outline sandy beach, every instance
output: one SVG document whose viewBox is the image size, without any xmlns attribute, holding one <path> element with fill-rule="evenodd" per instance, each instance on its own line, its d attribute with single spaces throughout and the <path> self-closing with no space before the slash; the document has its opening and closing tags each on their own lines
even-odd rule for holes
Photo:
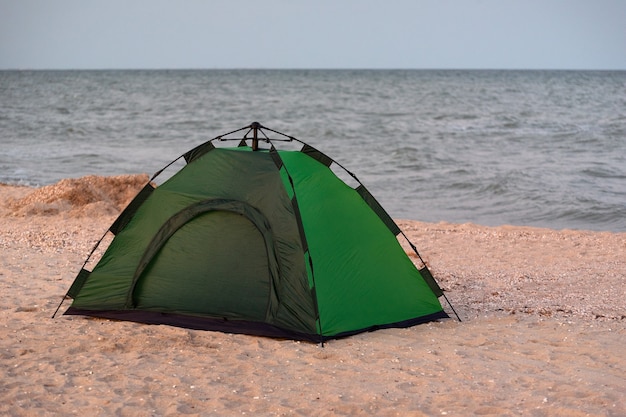
<svg viewBox="0 0 626 417">
<path fill-rule="evenodd" d="M 470 224 L 428 223 L 400 220 L 399 225 L 417 247 L 463 321 L 453 318 L 403 329 L 380 330 L 326 343 L 324 347 L 309 343 L 71 316 L 51 317 L 95 242 L 102 236 L 123 206 L 148 179 L 147 175 L 111 177 L 87 177 L 37 189 L 0 184 L 0 285 L 2 289 L 0 339 L 0 415 L 17 416 L 77 415 L 98 416 L 226 416 L 230 415 L 295 416 L 373 415 L 378 416 L 626 416 L 626 233 L 555 230 L 511 226 L 489 227 Z"/>
</svg>

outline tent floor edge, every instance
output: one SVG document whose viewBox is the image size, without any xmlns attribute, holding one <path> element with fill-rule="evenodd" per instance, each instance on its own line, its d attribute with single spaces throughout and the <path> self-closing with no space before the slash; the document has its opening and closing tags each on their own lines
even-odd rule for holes
<svg viewBox="0 0 626 417">
<path fill-rule="evenodd" d="M 428 315 L 393 323 L 372 326 L 365 328 L 328 336 L 316 334 L 310 334 L 287 330 L 270 324 L 243 320 L 231 320 L 223 318 L 215 318 L 194 316 L 179 314 L 137 310 L 92 310 L 70 307 L 63 315 L 80 315 L 113 320 L 138 322 L 146 324 L 167 325 L 196 330 L 218 331 L 225 333 L 241 334 L 283 339 L 300 340 L 315 343 L 323 343 L 331 340 L 344 338 L 358 334 L 382 329 L 399 328 L 404 328 L 451 317 L 443 310 Z"/>
<path fill-rule="evenodd" d="M 80 315 L 113 320 L 128 321 L 146 324 L 167 325 L 195 330 L 219 331 L 225 333 L 241 334 L 268 337 L 280 339 L 288 339 L 319 343 L 321 337 L 317 334 L 309 334 L 285 329 L 266 323 L 243 320 L 194 316 L 189 315 L 139 310 L 93 310 L 70 307 L 63 315 Z"/>
<path fill-rule="evenodd" d="M 376 325 L 361 329 L 345 332 L 330 336 L 324 336 L 323 340 L 327 341 L 328 340 L 344 338 L 361 333 L 370 332 L 382 329 L 401 328 L 406 328 L 425 323 L 435 321 L 442 319 L 446 319 L 451 317 L 444 311 L 442 310 L 434 313 L 398 322 L 380 325 Z"/>
</svg>

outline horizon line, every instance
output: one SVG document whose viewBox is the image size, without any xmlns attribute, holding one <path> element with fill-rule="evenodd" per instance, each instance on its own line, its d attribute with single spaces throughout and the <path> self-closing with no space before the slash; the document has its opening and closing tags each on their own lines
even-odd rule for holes
<svg viewBox="0 0 626 417">
<path fill-rule="evenodd" d="M 10 67 L 4 68 L 0 67 L 0 71 L 265 71 L 377 71 L 588 71 L 617 72 L 626 71 L 626 68 L 542 68 L 538 67 L 528 68 L 501 68 L 495 67 L 491 68 L 487 67 L 483 68 L 475 67 L 460 67 L 456 68 L 450 67 L 346 67 L 236 67 L 105 67 L 99 68 L 95 67 L 73 68 L 69 67 L 55 68 L 48 68 Z"/>
</svg>

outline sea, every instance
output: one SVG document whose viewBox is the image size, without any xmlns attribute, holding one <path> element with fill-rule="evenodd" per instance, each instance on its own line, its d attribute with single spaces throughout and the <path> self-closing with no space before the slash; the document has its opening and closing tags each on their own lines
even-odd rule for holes
<svg viewBox="0 0 626 417">
<path fill-rule="evenodd" d="M 474 223 L 490 226 L 513 225 L 620 232 L 626 232 L 626 71 L 477 70 L 120 70 L 0 71 L 0 179 L 1 183 L 40 186 L 87 175 L 151 174 L 194 147 L 217 136 L 256 122 L 294 137 L 322 151 L 358 177 L 393 218 L 431 222 Z"/>
</svg>

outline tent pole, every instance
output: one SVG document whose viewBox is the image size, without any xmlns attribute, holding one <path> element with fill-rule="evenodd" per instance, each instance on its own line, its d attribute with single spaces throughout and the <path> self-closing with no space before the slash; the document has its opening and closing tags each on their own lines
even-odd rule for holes
<svg viewBox="0 0 626 417">
<path fill-rule="evenodd" d="M 53 320 L 60 309 L 62 305 L 66 299 L 67 295 L 64 295 L 64 296 L 51 317 Z"/>
<path fill-rule="evenodd" d="M 405 233 L 401 230 L 400 232 L 405 239 L 407 241 L 411 248 L 417 256 L 422 265 L 428 270 L 427 264 L 425 262 L 422 258 L 414 244 L 410 241 Z M 443 290 L 441 290 L 441 294 L 444 298 L 451 309 L 453 311 L 459 322 L 462 322 L 462 320 L 445 294 Z M 434 276 L 433 279 L 434 281 Z"/>
<path fill-rule="evenodd" d="M 261 127 L 260 123 L 256 122 L 254 122 L 249 126 L 251 127 L 253 131 L 252 148 L 253 152 L 258 150 L 258 131 Z"/>
<path fill-rule="evenodd" d="M 460 317 L 456 311 L 453 306 L 450 302 L 445 294 L 446 293 L 442 293 L 443 296 L 446 301 L 456 316 L 459 322 L 463 322 L 462 321 Z"/>
</svg>

